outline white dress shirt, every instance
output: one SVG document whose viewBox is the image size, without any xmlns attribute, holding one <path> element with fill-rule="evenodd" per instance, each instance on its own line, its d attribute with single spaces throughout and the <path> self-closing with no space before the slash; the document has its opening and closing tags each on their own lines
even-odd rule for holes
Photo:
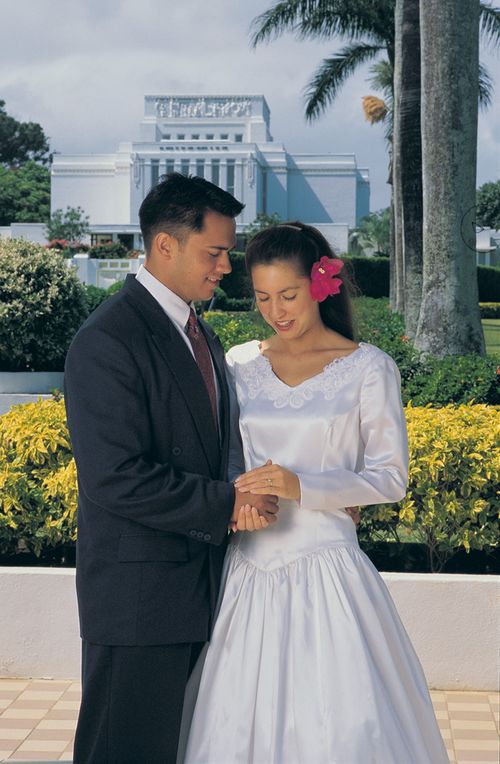
<svg viewBox="0 0 500 764">
<path fill-rule="evenodd" d="M 195 309 L 193 303 L 188 304 L 180 297 L 149 272 L 145 266 L 141 265 L 136 275 L 136 279 L 141 283 L 158 303 L 184 340 L 194 358 L 194 352 L 189 338 L 186 332 L 186 327 L 191 308 Z M 219 425 L 220 423 L 220 393 L 218 380 L 213 365 L 213 360 L 210 353 L 217 396 L 217 402 L 219 413 Z"/>
</svg>

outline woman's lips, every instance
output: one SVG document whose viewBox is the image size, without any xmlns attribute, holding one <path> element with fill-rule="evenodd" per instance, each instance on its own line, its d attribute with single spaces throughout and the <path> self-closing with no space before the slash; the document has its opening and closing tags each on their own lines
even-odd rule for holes
<svg viewBox="0 0 500 764">
<path fill-rule="evenodd" d="M 290 321 L 284 322 L 275 322 L 274 324 L 278 331 L 284 332 L 287 331 L 291 329 L 295 321 L 291 320 Z"/>
</svg>

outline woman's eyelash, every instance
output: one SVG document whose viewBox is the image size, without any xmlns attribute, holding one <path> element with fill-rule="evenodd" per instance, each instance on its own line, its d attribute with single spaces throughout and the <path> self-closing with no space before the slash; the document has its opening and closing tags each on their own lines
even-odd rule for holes
<svg viewBox="0 0 500 764">
<path fill-rule="evenodd" d="M 283 299 L 287 301 L 292 301 L 296 299 L 296 295 L 289 297 L 283 296 Z M 269 298 L 265 298 L 257 297 L 257 301 L 260 303 L 266 302 L 269 301 Z"/>
</svg>

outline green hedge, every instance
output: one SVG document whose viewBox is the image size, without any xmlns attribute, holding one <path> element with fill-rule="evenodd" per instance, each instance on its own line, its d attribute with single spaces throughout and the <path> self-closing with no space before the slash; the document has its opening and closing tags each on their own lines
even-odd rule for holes
<svg viewBox="0 0 500 764">
<path fill-rule="evenodd" d="M 342 256 L 355 283 L 362 295 L 375 298 L 389 297 L 389 257 Z M 222 287 L 227 296 L 231 298 L 252 298 L 253 294 L 250 278 L 246 272 L 244 260 L 244 253 L 238 252 L 231 255 L 232 273 L 224 277 Z M 478 266 L 478 278 L 479 298 L 480 302 L 500 302 L 500 268 L 485 266 Z"/>
<path fill-rule="evenodd" d="M 243 298 L 249 298 L 253 299 L 253 291 L 250 278 L 247 273 L 245 265 L 245 256 L 243 252 L 233 252 L 231 255 L 231 263 L 232 269 L 231 273 L 224 276 L 222 283 L 222 288 L 227 297 L 240 299 Z"/>
<path fill-rule="evenodd" d="M 498 545 L 498 499 L 499 461 L 495 451 L 500 425 L 500 410 L 473 405 L 438 409 L 407 407 L 405 412 L 408 425 L 410 448 L 409 488 L 405 498 L 397 504 L 366 507 L 362 513 L 360 540 L 367 549 L 380 537 L 398 541 L 409 535 L 428 549 L 429 567 L 436 572 L 460 550 L 481 550 L 494 552 Z M 0 419 L 0 554 L 13 554 L 24 549 L 41 556 L 62 544 L 73 544 L 76 534 L 77 479 L 67 428 L 63 401 L 41 400 L 36 403 L 15 406 Z M 252 317 L 239 315 L 240 330 L 246 329 L 253 338 L 256 328 Z"/>
<path fill-rule="evenodd" d="M 500 404 L 499 376 L 497 372 L 498 361 L 491 357 L 467 356 L 438 359 L 423 359 L 404 333 L 402 317 L 391 311 L 387 300 L 361 297 L 354 300 L 354 309 L 358 339 L 375 345 L 389 354 L 396 362 L 401 374 L 403 401 L 405 405 L 411 401 L 415 405 L 441 407 L 450 404 L 465 404 L 470 402 L 496 405 Z M 215 311 L 205 313 L 205 318 L 219 335 L 225 350 L 252 339 L 262 339 L 272 335 L 272 330 L 263 320 L 258 312 L 233 312 Z"/>
<path fill-rule="evenodd" d="M 120 259 L 127 258 L 129 254 L 129 251 L 123 243 L 119 242 L 105 242 L 107 243 L 98 244 L 91 247 L 88 252 L 89 258 L 102 259 Z"/>
<path fill-rule="evenodd" d="M 500 268 L 480 265 L 478 268 L 478 276 L 479 298 L 480 302 L 500 302 Z"/>
<path fill-rule="evenodd" d="M 500 302 L 481 302 L 480 305 L 480 314 L 482 319 L 500 319 Z"/>
<path fill-rule="evenodd" d="M 63 369 L 66 353 L 74 335 L 87 316 L 87 305 L 84 288 L 73 269 L 68 268 L 67 263 L 57 251 L 46 249 L 40 245 L 22 240 L 1 240 L 0 245 L 0 371 L 59 371 Z"/>
</svg>

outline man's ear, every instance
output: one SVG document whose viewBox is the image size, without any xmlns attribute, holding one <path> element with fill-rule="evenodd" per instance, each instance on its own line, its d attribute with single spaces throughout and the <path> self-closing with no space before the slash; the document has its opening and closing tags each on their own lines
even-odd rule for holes
<svg viewBox="0 0 500 764">
<path fill-rule="evenodd" d="M 169 260 L 173 259 L 177 254 L 179 247 L 179 241 L 173 236 L 166 232 L 160 232 L 154 237 L 153 244 L 154 248 L 162 258 Z"/>
</svg>

